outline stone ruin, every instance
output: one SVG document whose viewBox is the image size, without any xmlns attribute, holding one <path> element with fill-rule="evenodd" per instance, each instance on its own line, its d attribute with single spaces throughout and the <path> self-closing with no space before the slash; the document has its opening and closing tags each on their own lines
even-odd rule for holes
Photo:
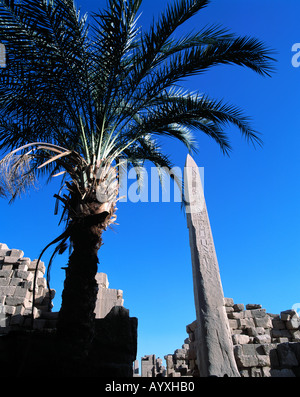
<svg viewBox="0 0 300 397">
<path fill-rule="evenodd" d="M 24 376 L 29 375 L 43 367 L 51 371 L 52 376 L 104 376 L 129 377 L 133 375 L 133 363 L 136 358 L 137 346 L 137 319 L 129 316 L 129 310 L 123 307 L 123 291 L 118 289 L 109 289 L 107 275 L 103 273 L 97 273 L 98 292 L 95 310 L 95 335 L 84 364 L 78 365 L 68 356 L 64 355 L 64 347 L 56 337 L 55 331 L 59 312 L 52 312 L 52 299 L 56 291 L 48 289 L 45 277 L 45 268 L 44 263 L 24 257 L 24 252 L 17 249 L 9 249 L 6 244 L 0 243 L 0 369 L 0 377 L 10 376 L 12 367 L 16 374 Z M 36 274 L 35 295 L 33 293 L 35 273 Z M 24 357 L 26 357 L 26 365 L 24 365 Z"/>
<path fill-rule="evenodd" d="M 37 268 L 37 260 L 30 260 L 30 258 L 24 257 L 24 251 L 17 249 L 9 249 L 6 244 L 0 243 L 0 334 L 4 334 L 21 328 L 32 328 L 37 330 L 48 329 L 55 329 L 57 321 L 58 313 L 52 311 L 53 306 L 52 301 L 55 295 L 55 290 L 47 288 L 47 284 L 45 276 L 45 267 L 44 262 L 40 261 Z M 98 293 L 95 311 L 95 318 L 99 319 L 105 317 L 111 310 L 115 306 L 123 306 L 123 291 L 118 289 L 108 289 L 109 284 L 106 273 L 97 273 L 96 278 L 98 285 Z M 33 303 L 33 293 L 35 270 L 36 272 L 36 286 L 34 304 Z"/>
<path fill-rule="evenodd" d="M 225 298 L 225 307 L 231 332 L 235 360 L 241 377 L 300 377 L 300 318 L 295 310 L 289 310 L 283 311 L 279 314 L 270 314 L 258 304 L 247 304 L 245 309 L 244 304 L 234 304 L 233 299 Z M 199 373 L 197 363 L 197 352 L 195 348 L 197 334 L 194 332 L 197 328 L 197 320 L 187 326 L 186 330 L 189 336 L 184 342 L 181 349 L 177 349 L 173 354 L 169 354 L 164 357 L 166 361 L 166 376 L 171 377 L 199 377 Z"/>
</svg>

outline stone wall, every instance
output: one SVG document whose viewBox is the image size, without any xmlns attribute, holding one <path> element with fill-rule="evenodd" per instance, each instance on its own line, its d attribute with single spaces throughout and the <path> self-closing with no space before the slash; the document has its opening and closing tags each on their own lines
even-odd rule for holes
<svg viewBox="0 0 300 397">
<path fill-rule="evenodd" d="M 17 249 L 9 249 L 6 244 L 0 243 L 0 334 L 6 334 L 19 328 L 48 329 L 53 329 L 56 327 L 58 312 L 52 312 L 52 303 L 50 299 L 50 293 L 53 300 L 55 294 L 55 290 L 48 291 L 45 275 L 45 267 L 44 262 L 40 261 L 37 269 L 37 264 L 38 260 L 32 260 L 28 257 L 24 257 L 24 251 Z M 97 273 L 96 278 L 98 285 L 98 292 L 95 310 L 95 317 L 98 319 L 104 318 L 111 310 L 115 306 L 123 306 L 123 291 L 118 289 L 109 289 L 108 279 L 106 273 Z M 33 291 L 35 270 L 36 272 L 36 287 L 33 307 Z M 32 320 L 32 312 L 33 314 L 33 323 Z"/>
<path fill-rule="evenodd" d="M 55 327 L 57 314 L 51 313 L 50 296 L 53 298 L 55 294 L 55 290 L 48 291 L 46 280 L 44 276 L 45 272 L 45 267 L 43 262 L 39 263 L 37 269 L 37 260 L 30 261 L 30 258 L 24 257 L 24 252 L 17 249 L 9 249 L 6 244 L 0 243 L 0 334 L 4 334 L 22 327 L 31 327 L 31 320 L 33 312 L 33 329 L 50 328 Z M 33 292 L 35 269 L 36 271 L 36 285 L 34 306 L 32 311 Z"/>
<path fill-rule="evenodd" d="M 129 311 L 123 307 L 123 291 L 108 289 L 108 282 L 106 274 L 98 273 L 96 277 L 99 287 L 95 312 L 95 333 L 93 341 L 84 361 L 77 362 L 76 354 L 73 358 L 63 341 L 57 338 L 55 330 L 57 322 L 58 312 L 53 312 L 50 297 L 54 297 L 55 291 L 47 288 L 44 263 L 40 262 L 37 269 L 37 260 L 32 261 L 24 256 L 24 252 L 17 249 L 9 249 L 6 244 L 0 243 L 0 250 L 0 374 L 0 378 L 13 375 L 30 376 L 43 368 L 44 372 L 56 377 L 72 376 L 123 377 L 129 377 L 133 376 L 132 364 L 136 358 L 137 346 L 137 319 L 129 316 Z M 36 272 L 36 284 L 34 306 L 32 306 L 35 270 Z"/>
<path fill-rule="evenodd" d="M 235 358 L 241 377 L 300 377 L 300 319 L 295 310 L 288 310 L 284 311 L 279 314 L 271 314 L 266 312 L 261 305 L 253 304 L 248 304 L 245 308 L 244 304 L 234 304 L 233 300 L 229 298 L 225 298 L 225 307 L 231 331 Z M 167 376 L 173 377 L 184 376 L 199 376 L 197 365 L 197 359 L 194 347 L 197 323 L 196 320 L 185 328 L 189 336 L 185 341 L 181 349 L 176 350 L 173 354 L 165 356 L 167 367 Z"/>
</svg>

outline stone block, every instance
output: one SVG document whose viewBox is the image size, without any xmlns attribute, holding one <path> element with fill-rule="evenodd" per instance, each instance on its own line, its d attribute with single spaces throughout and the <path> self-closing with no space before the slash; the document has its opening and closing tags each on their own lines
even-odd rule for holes
<svg viewBox="0 0 300 397">
<path fill-rule="evenodd" d="M 20 286 L 16 286 L 16 287 L 15 291 L 14 296 L 18 297 L 22 297 L 28 299 L 31 297 L 31 294 L 29 290 Z"/>
<path fill-rule="evenodd" d="M 280 366 L 284 368 L 289 368 L 296 367 L 299 365 L 298 361 L 294 352 L 290 346 L 289 343 L 280 343 L 282 344 L 278 344 L 277 349 Z"/>
<path fill-rule="evenodd" d="M 4 305 L 3 308 L 3 313 L 5 313 L 7 315 L 13 315 L 15 312 L 15 308 L 16 310 L 15 306 Z"/>
<path fill-rule="evenodd" d="M 272 323 L 271 318 L 267 315 L 263 317 L 255 317 L 254 320 L 256 327 L 268 328 L 272 328 Z"/>
<path fill-rule="evenodd" d="M 24 252 L 21 250 L 16 249 L 12 249 L 8 251 L 7 254 L 8 255 L 11 257 L 22 258 L 24 256 Z"/>
<path fill-rule="evenodd" d="M 38 261 L 39 260 L 34 260 L 29 263 L 31 264 L 28 264 L 28 269 L 31 271 L 37 270 L 36 269 Z M 38 270 L 40 270 L 44 276 L 45 272 L 45 266 L 43 261 L 40 261 L 38 265 Z"/>
<path fill-rule="evenodd" d="M 242 311 L 238 312 L 232 311 L 233 312 L 229 312 L 227 315 L 229 319 L 239 319 L 244 318 L 244 312 Z"/>
<path fill-rule="evenodd" d="M 4 264 L 14 264 L 18 262 L 18 257 L 16 256 L 5 256 L 4 259 Z"/>
<path fill-rule="evenodd" d="M 271 339 L 270 335 L 266 334 L 262 335 L 259 335 L 255 336 L 254 341 L 255 339 L 255 343 L 263 344 L 267 344 L 271 343 Z"/>
<path fill-rule="evenodd" d="M 245 368 L 256 367 L 258 364 L 258 356 L 256 355 L 239 355 L 236 357 L 236 361 L 239 368 Z"/>
<path fill-rule="evenodd" d="M 245 330 L 245 329 L 250 328 L 255 326 L 254 322 L 252 318 L 245 318 L 243 319 L 239 319 L 237 320 L 238 324 L 238 328 Z"/>
<path fill-rule="evenodd" d="M 17 270 L 15 272 L 15 276 L 16 278 L 20 278 L 27 281 L 32 281 L 34 279 L 34 275 L 33 272 L 29 271 Z"/>
<path fill-rule="evenodd" d="M 290 310 L 282 311 L 280 315 L 281 319 L 281 320 L 286 321 L 290 320 L 293 316 L 297 315 L 297 312 L 295 310 L 291 309 Z"/>
<path fill-rule="evenodd" d="M 7 296 L 5 302 L 8 305 L 16 306 L 18 305 L 22 305 L 24 302 L 25 298 L 23 297 L 17 296 L 19 297 L 13 296 Z"/>
<path fill-rule="evenodd" d="M 300 327 L 300 318 L 297 316 L 295 315 L 290 318 L 290 319 L 286 321 L 286 325 L 287 329 L 292 330 L 298 330 Z"/>
<path fill-rule="evenodd" d="M 24 271 L 28 271 L 28 267 L 27 264 L 23 263 L 19 263 L 21 262 L 19 260 L 16 265 L 17 269 L 20 270 Z"/>
<path fill-rule="evenodd" d="M 266 355 L 257 355 L 258 361 L 258 362 L 257 366 L 260 367 L 270 367 L 271 365 L 270 357 Z"/>
<path fill-rule="evenodd" d="M 4 287 L 9 285 L 9 281 L 11 280 L 4 278 L 0 278 L 0 287 Z"/>
<path fill-rule="evenodd" d="M 0 278 L 4 278 L 7 279 L 11 277 L 13 272 L 11 271 L 13 270 L 5 270 L 1 269 L 0 272 Z"/>
<path fill-rule="evenodd" d="M 286 328 L 285 323 L 286 322 L 282 321 L 279 317 L 277 318 L 272 319 L 272 325 L 273 329 L 282 330 Z"/>
<path fill-rule="evenodd" d="M 224 305 L 227 306 L 233 306 L 234 304 L 234 302 L 232 298 L 224 298 Z"/>
<path fill-rule="evenodd" d="M 252 311 L 251 309 L 252 316 L 255 318 L 260 318 L 266 316 L 266 310 L 264 309 L 253 309 Z"/>
<path fill-rule="evenodd" d="M 256 345 L 254 344 L 243 344 L 241 347 L 241 354 L 244 355 L 256 355 L 257 353 L 256 349 Z"/>
<path fill-rule="evenodd" d="M 262 335 L 265 334 L 265 329 L 262 327 L 251 327 L 246 329 L 247 333 L 249 336 L 253 336 L 254 337 L 258 335 Z"/>
<path fill-rule="evenodd" d="M 228 320 L 230 328 L 234 329 L 238 329 L 239 328 L 238 321 L 239 320 L 234 319 L 230 319 Z"/>
<path fill-rule="evenodd" d="M 234 304 L 233 307 L 234 311 L 239 312 L 243 311 L 244 309 L 244 304 Z"/>
<path fill-rule="evenodd" d="M 292 340 L 294 342 L 300 342 L 300 330 L 291 330 Z M 300 360 L 299 361 L 300 363 Z"/>
<path fill-rule="evenodd" d="M 246 344 L 249 343 L 250 339 L 248 335 L 239 334 L 236 334 L 232 335 L 232 340 L 234 345 L 242 344 Z"/>
<path fill-rule="evenodd" d="M 291 332 L 290 334 L 289 330 L 285 329 L 279 329 L 281 330 L 276 329 L 272 329 L 271 332 L 271 336 L 274 338 L 280 338 L 284 337 L 287 338 L 291 338 Z"/>
<path fill-rule="evenodd" d="M 8 297 L 13 295 L 15 291 L 16 286 L 0 286 L 0 296 L 4 296 Z"/>
<path fill-rule="evenodd" d="M 247 310 L 257 309 L 261 309 L 262 307 L 262 305 L 258 304 L 247 304 L 246 307 Z"/>
</svg>

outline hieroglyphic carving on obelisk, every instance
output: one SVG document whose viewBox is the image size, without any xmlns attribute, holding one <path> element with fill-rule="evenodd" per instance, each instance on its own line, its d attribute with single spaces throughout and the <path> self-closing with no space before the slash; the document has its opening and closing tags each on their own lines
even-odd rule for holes
<svg viewBox="0 0 300 397">
<path fill-rule="evenodd" d="M 233 352 L 233 345 L 227 316 L 225 311 L 223 290 L 215 248 L 201 181 L 199 170 L 197 165 L 189 154 L 186 160 L 184 180 L 185 186 L 186 212 L 189 235 L 192 262 L 195 305 L 198 325 L 196 331 L 196 340 L 197 360 L 199 371 L 201 377 L 214 376 L 224 377 L 222 376 L 236 377 L 240 376 L 236 364 Z"/>
</svg>

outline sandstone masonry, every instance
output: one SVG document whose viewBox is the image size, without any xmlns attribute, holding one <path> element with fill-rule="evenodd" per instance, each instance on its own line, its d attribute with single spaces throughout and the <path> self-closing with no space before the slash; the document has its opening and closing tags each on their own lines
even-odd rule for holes
<svg viewBox="0 0 300 397">
<path fill-rule="evenodd" d="M 33 324 L 33 329 L 51 328 L 55 327 L 57 314 L 51 312 L 50 298 L 54 298 L 55 290 L 49 291 L 44 275 L 45 271 L 44 263 L 40 262 L 37 268 L 37 260 L 30 261 L 30 258 L 24 257 L 24 252 L 17 249 L 9 249 L 6 244 L 0 243 L 0 334 L 4 334 L 22 327 L 31 327 Z M 36 270 L 36 285 L 34 306 L 32 311 L 34 280 Z M 33 312 L 33 323 L 31 322 L 32 316 Z"/>
<path fill-rule="evenodd" d="M 300 319 L 296 311 L 292 310 L 283 311 L 279 314 L 270 314 L 258 304 L 247 304 L 246 307 L 242 304 L 234 304 L 233 299 L 225 298 L 225 307 L 230 327 L 233 344 L 234 355 L 240 375 L 243 377 L 300 377 Z M 181 349 L 177 349 L 174 353 L 165 356 L 167 367 L 167 376 L 172 377 L 177 377 L 188 376 L 199 377 L 199 373 L 197 365 L 197 352 L 195 348 L 197 320 L 185 327 L 189 336 L 184 342 Z"/>
</svg>

